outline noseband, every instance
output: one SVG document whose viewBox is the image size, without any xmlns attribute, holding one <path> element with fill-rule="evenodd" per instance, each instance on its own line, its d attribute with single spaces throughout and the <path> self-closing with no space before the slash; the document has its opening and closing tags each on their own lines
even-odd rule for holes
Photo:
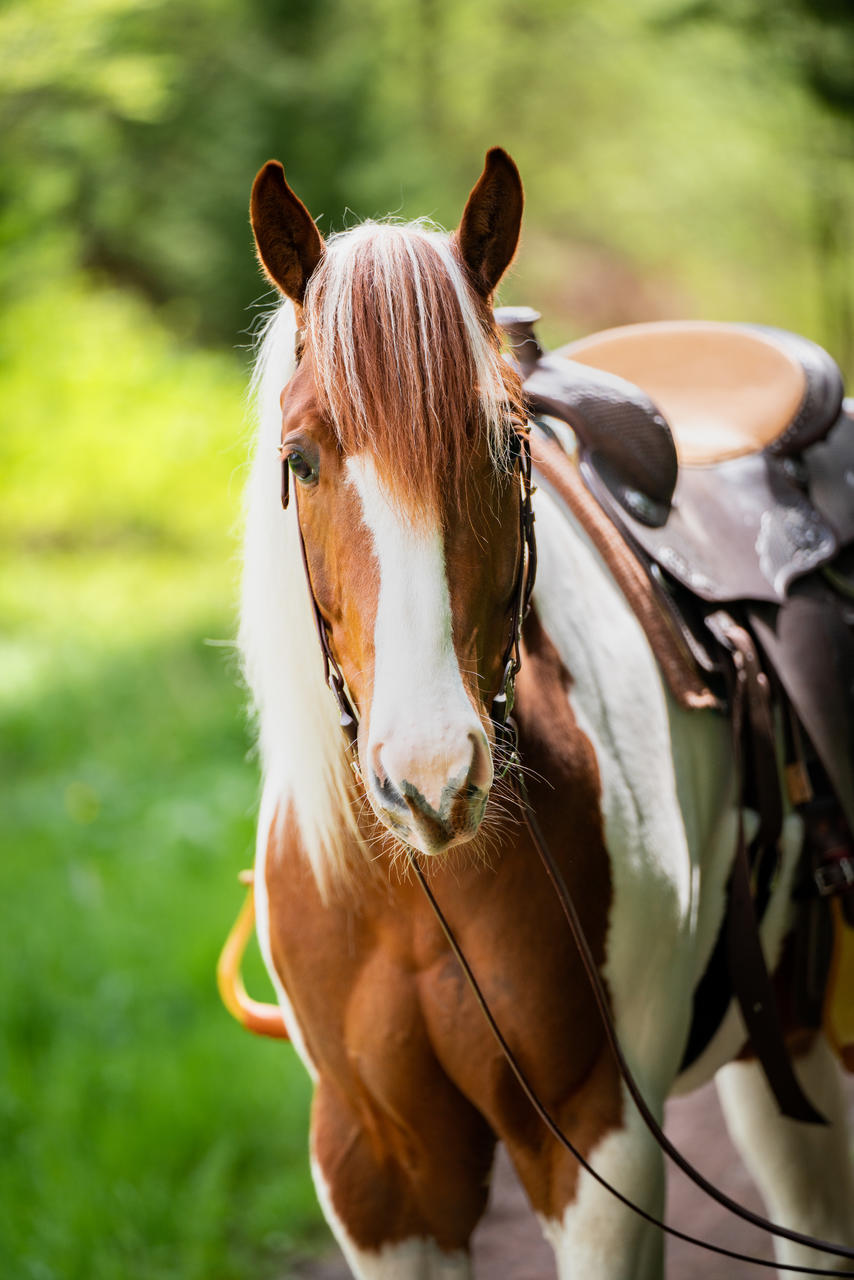
<svg viewBox="0 0 854 1280">
<path fill-rule="evenodd" d="M 531 457 L 528 424 L 513 425 L 509 454 L 519 481 L 519 549 L 508 640 L 501 662 L 502 676 L 498 690 L 491 703 L 490 716 L 494 729 L 495 746 L 502 753 L 501 776 L 519 765 L 516 729 L 511 717 L 516 677 L 521 666 L 521 630 L 529 607 L 535 578 L 537 561 L 532 500 Z M 332 649 L 327 624 L 318 604 L 312 583 L 297 501 L 295 511 L 303 567 L 323 662 L 325 682 L 331 691 L 338 707 L 341 727 L 354 773 L 361 777 L 357 752 L 358 716 L 348 693 L 344 676 Z M 281 502 L 284 509 L 288 509 L 290 497 L 289 466 L 282 447 L 277 448 L 281 461 Z"/>
</svg>

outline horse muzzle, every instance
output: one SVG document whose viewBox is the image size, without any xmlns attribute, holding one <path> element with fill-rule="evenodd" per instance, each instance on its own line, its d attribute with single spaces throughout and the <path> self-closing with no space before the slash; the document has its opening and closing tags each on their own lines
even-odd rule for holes
<svg viewBox="0 0 854 1280">
<path fill-rule="evenodd" d="M 369 747 L 370 766 L 366 780 L 368 798 L 378 818 L 400 839 L 428 855 L 438 855 L 453 846 L 470 840 L 476 833 L 483 817 L 493 779 L 493 768 L 489 745 L 484 733 L 479 728 L 462 735 L 462 740 L 453 751 L 435 745 L 397 744 L 392 740 Z"/>
</svg>

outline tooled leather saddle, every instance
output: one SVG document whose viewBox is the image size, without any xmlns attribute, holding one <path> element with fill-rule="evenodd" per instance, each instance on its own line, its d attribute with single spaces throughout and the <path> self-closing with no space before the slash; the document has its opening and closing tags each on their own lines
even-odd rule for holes
<svg viewBox="0 0 854 1280">
<path fill-rule="evenodd" d="M 657 322 L 606 330 L 546 354 L 533 331 L 539 316 L 529 308 L 503 308 L 495 313 L 522 376 L 534 428 L 553 436 L 563 422 L 574 432 L 579 470 L 587 486 L 651 577 L 661 604 L 684 642 L 681 646 L 732 710 L 742 684 L 749 691 L 737 718 L 744 801 L 760 812 L 760 830 L 732 877 L 728 917 L 695 1003 L 695 1016 L 684 1066 L 701 1054 L 735 992 L 755 1048 L 785 1114 L 816 1119 L 795 1089 L 789 1063 L 780 1064 L 783 1040 L 776 1008 L 750 1020 L 751 1006 L 767 1006 L 771 993 L 757 941 L 744 941 L 755 912 L 761 914 L 773 878 L 784 800 L 778 789 L 773 720 L 782 723 L 789 802 L 805 816 L 805 834 L 795 966 L 799 1025 L 819 1025 L 833 940 L 828 897 L 835 896 L 854 925 L 854 509 L 854 401 L 845 401 L 841 373 L 832 358 L 813 342 L 785 331 L 748 325 L 698 322 Z"/>
</svg>

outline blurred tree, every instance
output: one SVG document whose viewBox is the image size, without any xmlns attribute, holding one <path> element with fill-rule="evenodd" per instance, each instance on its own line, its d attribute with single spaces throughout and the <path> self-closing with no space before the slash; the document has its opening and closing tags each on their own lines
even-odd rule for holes
<svg viewBox="0 0 854 1280">
<path fill-rule="evenodd" d="M 812 104 L 810 144 L 803 158 L 803 178 L 809 185 L 811 206 L 804 230 L 811 240 L 817 263 L 823 337 L 845 367 L 854 367 L 854 227 L 851 176 L 854 165 L 854 4 L 849 0 L 696 0 L 674 9 L 655 24 L 662 28 L 679 28 L 687 24 L 716 22 L 744 34 L 765 74 L 796 83 Z"/>
<path fill-rule="evenodd" d="M 850 127 L 854 94 L 854 10 L 843 0 L 535 0 L 74 0 L 0 0 L 0 289 L 24 292 L 36 276 L 81 262 L 141 291 L 185 334 L 230 343 L 251 323 L 251 303 L 265 291 L 252 259 L 246 208 L 251 177 L 267 157 L 278 156 L 326 234 L 355 216 L 429 213 L 452 225 L 487 145 L 504 144 L 520 163 L 529 193 L 526 239 L 515 288 L 574 329 L 694 309 L 804 327 L 841 349 L 849 303 L 843 269 L 851 260 L 843 234 L 854 198 Z"/>
<path fill-rule="evenodd" d="M 770 53 L 795 75 L 823 106 L 854 120 L 854 9 L 849 0 L 691 0 L 661 13 L 654 23 L 660 29 L 713 20 L 740 30 L 748 37 L 760 58 Z"/>
<path fill-rule="evenodd" d="M 0 10 L 0 189 L 6 282 L 20 274 L 10 248 L 26 248 L 39 240 L 142 291 L 157 302 L 174 301 L 186 328 L 213 336 L 235 334 L 235 300 L 242 306 L 260 290 L 251 255 L 246 209 L 250 180 L 263 160 L 283 151 L 314 209 L 344 203 L 337 181 L 346 160 L 353 164 L 363 144 L 357 89 L 366 77 L 357 55 L 330 65 L 320 39 L 336 6 L 332 0 L 283 5 L 266 0 L 148 0 L 83 0 L 60 7 L 48 0 L 15 0 Z M 18 260 L 24 279 L 30 274 L 30 254 Z"/>
</svg>

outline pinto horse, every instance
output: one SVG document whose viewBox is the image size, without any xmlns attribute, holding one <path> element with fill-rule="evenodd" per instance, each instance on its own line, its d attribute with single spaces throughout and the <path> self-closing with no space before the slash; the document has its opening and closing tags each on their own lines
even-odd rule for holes
<svg viewBox="0 0 854 1280">
<path fill-rule="evenodd" d="M 324 241 L 276 162 L 263 167 L 252 190 L 252 223 L 262 268 L 284 297 L 266 332 L 256 372 L 260 429 L 248 493 L 241 645 L 258 715 L 264 777 L 254 878 L 258 939 L 293 1042 L 313 1081 L 311 1164 L 320 1204 L 354 1274 L 364 1280 L 460 1280 L 471 1275 L 468 1243 L 485 1206 L 496 1141 L 503 1141 L 554 1252 L 560 1278 L 650 1280 L 663 1274 L 663 1235 L 610 1196 L 543 1127 L 494 1040 L 446 938 L 402 854 L 414 849 L 498 1024 L 540 1098 L 581 1153 L 635 1204 L 660 1217 L 664 1198 L 663 1157 L 626 1094 L 577 951 L 501 767 L 507 750 L 490 714 L 502 684 L 526 550 L 520 530 L 516 439 L 524 419 L 520 382 L 500 352 L 492 296 L 516 249 L 524 198 L 516 165 L 498 149 L 492 151 L 451 236 L 426 224 L 366 223 Z M 854 1245 L 854 1198 L 838 1070 L 822 1035 L 800 1038 L 796 1067 L 807 1091 L 830 1123 L 816 1128 L 781 1118 L 756 1062 L 743 1053 L 745 1030 L 734 1004 L 700 1058 L 680 1075 L 695 993 L 719 933 L 739 820 L 735 761 L 727 719 L 714 709 L 687 711 L 668 692 L 644 630 L 584 527 L 544 489 L 535 496 L 539 572 L 522 632 L 514 714 L 529 800 L 569 887 L 607 991 L 622 1048 L 652 1110 L 660 1117 L 666 1097 L 715 1077 L 730 1131 L 775 1218 L 806 1233 Z M 792 883 L 802 837 L 800 817 L 789 812 L 782 831 L 780 868 L 760 932 L 769 964 L 776 965 L 790 923 Z M 353 714 L 349 742 L 324 679 L 322 650 Z M 784 1240 L 777 1259 L 789 1264 L 833 1265 L 824 1254 Z M 288 465 L 290 502 L 283 512 L 277 450 Z"/>
</svg>

